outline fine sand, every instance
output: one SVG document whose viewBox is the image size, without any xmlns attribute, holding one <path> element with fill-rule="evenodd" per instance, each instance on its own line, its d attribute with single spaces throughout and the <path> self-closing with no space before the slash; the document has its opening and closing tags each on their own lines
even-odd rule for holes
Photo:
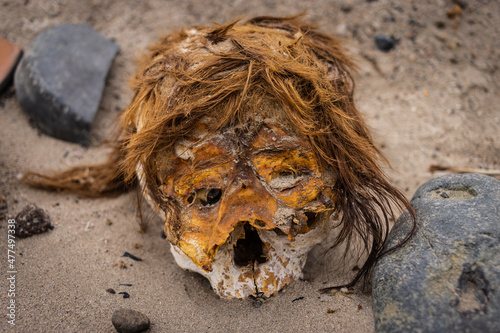
<svg viewBox="0 0 500 333">
<path fill-rule="evenodd" d="M 134 69 L 134 59 L 150 43 L 165 33 L 184 27 L 225 22 L 238 16 L 289 15 L 308 10 L 306 19 L 320 25 L 322 31 L 340 36 L 359 65 L 356 99 L 378 145 L 391 163 L 387 173 L 396 185 L 410 197 L 421 184 L 434 176 L 427 170 L 431 164 L 490 169 L 500 169 L 499 123 L 500 6 L 497 1 L 455 1 L 468 4 L 461 12 L 452 0 L 424 1 L 384 1 L 347 0 L 343 1 L 227 1 L 79 1 L 73 0 L 35 1 L 4 1 L 0 2 L 0 35 L 23 48 L 44 28 L 63 23 L 86 23 L 118 44 L 121 49 L 111 68 L 92 134 L 96 144 L 109 135 L 116 117 L 132 98 L 127 81 Z M 107 149 L 94 145 L 87 148 L 57 140 L 40 133 L 19 106 L 13 90 L 0 94 L 0 194 L 7 200 L 7 217 L 12 218 L 27 204 L 36 204 L 48 213 L 55 228 L 44 234 L 16 240 L 15 327 L 7 323 L 8 301 L 7 220 L 0 221 L 0 331 L 25 332 L 114 332 L 111 317 L 114 310 L 123 307 L 135 309 L 147 315 L 152 323 L 150 332 L 374 332 L 371 294 L 358 289 L 352 294 L 321 295 L 318 289 L 348 281 L 334 260 L 315 256 L 310 259 L 305 280 L 297 280 L 286 291 L 256 307 L 252 300 L 220 300 L 203 279 L 176 266 L 162 233 L 161 221 L 151 216 L 148 230 L 143 234 L 138 232 L 135 192 L 117 198 L 89 199 L 66 193 L 49 193 L 29 188 L 18 181 L 19 175 L 28 170 L 46 172 L 75 165 L 104 161 Z M 392 51 L 385 53 L 376 48 L 373 38 L 378 34 L 392 35 L 400 41 Z M 137 262 L 122 256 L 125 251 L 143 259 Z M 119 292 L 127 292 L 131 297 L 125 298 Z M 111 287 L 117 294 L 106 292 Z"/>
</svg>

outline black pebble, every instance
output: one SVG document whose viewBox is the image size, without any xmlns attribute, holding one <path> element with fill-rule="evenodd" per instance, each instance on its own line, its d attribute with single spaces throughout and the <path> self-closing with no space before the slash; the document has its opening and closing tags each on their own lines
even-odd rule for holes
<svg viewBox="0 0 500 333">
<path fill-rule="evenodd" d="M 435 24 L 438 29 L 442 29 L 446 28 L 446 26 L 445 22 L 441 21 L 437 21 Z"/>
<path fill-rule="evenodd" d="M 445 192 L 443 192 L 439 195 L 443 198 L 449 198 L 449 195 Z"/>
<path fill-rule="evenodd" d="M 340 9 L 341 9 L 342 12 L 347 13 L 351 12 L 352 8 L 353 7 L 347 4 L 342 4 Z"/>
<path fill-rule="evenodd" d="M 130 258 L 135 261 L 142 261 L 142 259 L 131 254 L 127 252 L 125 252 L 122 256 L 122 257 L 126 257 Z"/>
<path fill-rule="evenodd" d="M 45 213 L 46 212 L 35 205 L 31 204 L 24 207 L 22 211 L 15 217 L 16 227 L 15 231 L 17 237 L 21 238 L 25 238 L 37 234 L 43 233 L 47 231 L 52 228 L 49 216 Z"/>
<path fill-rule="evenodd" d="M 374 38 L 377 48 L 382 51 L 387 52 L 394 48 L 396 44 L 396 39 L 392 36 L 380 35 L 376 35 Z"/>
<path fill-rule="evenodd" d="M 129 293 L 125 292 L 120 292 L 117 294 L 122 294 L 123 296 L 123 298 L 127 299 L 125 298 L 130 298 L 130 297 Z"/>
<path fill-rule="evenodd" d="M 148 317 L 140 312 L 134 310 L 122 308 L 114 312 L 112 316 L 112 323 L 116 330 L 121 333 L 132 333 L 141 332 L 149 329 L 150 325 L 150 321 Z"/>
</svg>

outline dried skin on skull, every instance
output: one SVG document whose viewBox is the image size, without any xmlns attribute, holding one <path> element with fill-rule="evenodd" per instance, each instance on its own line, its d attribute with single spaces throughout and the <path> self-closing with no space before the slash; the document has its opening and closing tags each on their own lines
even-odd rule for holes
<svg viewBox="0 0 500 333">
<path fill-rule="evenodd" d="M 268 296 L 288 285 L 301 273 L 308 250 L 324 238 L 324 222 L 332 209 L 332 195 L 323 182 L 323 176 L 311 150 L 305 141 L 287 133 L 283 129 L 269 122 L 261 124 L 256 130 L 246 132 L 235 128 L 228 128 L 220 134 L 194 142 L 190 147 L 182 147 L 190 152 L 178 155 L 162 172 L 165 182 L 162 188 L 166 196 L 174 198 L 180 205 L 180 226 L 175 233 L 166 225 L 168 238 L 172 242 L 177 260 L 186 268 L 197 271 L 206 276 L 220 295 L 228 297 L 242 297 L 262 292 Z M 319 225 L 311 225 L 318 219 L 322 220 Z M 188 259 L 194 264 L 186 266 Z"/>
</svg>

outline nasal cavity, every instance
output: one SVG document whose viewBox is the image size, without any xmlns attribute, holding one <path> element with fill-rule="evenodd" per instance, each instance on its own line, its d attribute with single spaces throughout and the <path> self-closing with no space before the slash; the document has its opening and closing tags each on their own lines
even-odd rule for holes
<svg viewBox="0 0 500 333">
<path fill-rule="evenodd" d="M 247 266 L 255 262 L 260 263 L 264 263 L 267 259 L 266 246 L 261 240 L 256 229 L 247 222 L 244 226 L 244 238 L 239 239 L 234 247 L 234 262 L 236 266 L 242 267 Z"/>
</svg>

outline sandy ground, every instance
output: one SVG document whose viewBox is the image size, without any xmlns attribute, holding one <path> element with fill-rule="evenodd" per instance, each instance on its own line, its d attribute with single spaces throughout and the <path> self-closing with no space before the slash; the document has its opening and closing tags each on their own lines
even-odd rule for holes
<svg viewBox="0 0 500 333">
<path fill-rule="evenodd" d="M 319 24 L 324 32 L 336 34 L 343 38 L 360 67 L 357 90 L 358 105 L 373 130 L 373 135 L 394 168 L 386 170 L 394 182 L 410 197 L 419 185 L 432 177 L 427 168 L 432 164 L 480 168 L 500 168 L 499 112 L 500 6 L 497 1 L 457 1 L 467 6 L 452 19 L 446 13 L 455 6 L 452 0 L 400 1 L 330 0 L 309 1 L 287 0 L 278 3 L 270 0 L 250 1 L 71 1 L 1 0 L 0 5 L 0 35 L 25 48 L 35 35 L 46 27 L 67 22 L 86 23 L 118 43 L 121 49 L 111 68 L 100 109 L 94 123 L 93 136 L 96 143 L 106 136 L 120 110 L 126 106 L 131 97 L 127 81 L 134 68 L 134 57 L 150 43 L 166 32 L 192 25 L 221 23 L 241 15 L 289 15 L 308 9 L 307 19 Z M 27 170 L 47 171 L 84 163 L 103 161 L 106 149 L 94 147 L 86 148 L 60 141 L 39 133 L 30 123 L 11 90 L 0 96 L 0 194 L 8 200 L 8 217 L 14 217 L 27 203 L 34 203 L 48 212 L 55 226 L 53 231 L 16 242 L 16 327 L 7 324 L 7 221 L 0 221 L 0 331 L 35 332 L 114 332 L 110 318 L 114 310 L 121 307 L 137 309 L 150 317 L 152 324 L 151 332 L 374 332 L 370 294 L 358 291 L 349 298 L 341 295 L 319 295 L 318 288 L 346 281 L 333 262 L 313 258 L 307 281 L 298 280 L 285 291 L 256 308 L 251 300 L 220 300 L 210 289 L 204 280 L 179 268 L 175 263 L 161 234 L 161 222 L 153 219 L 145 235 L 138 232 L 134 193 L 111 199 L 84 199 L 72 194 L 48 193 L 29 188 L 18 182 L 18 175 Z M 375 47 L 373 37 L 377 34 L 393 35 L 400 40 L 395 49 L 385 54 Z M 126 250 L 142 258 L 142 263 L 120 257 Z M 131 294 L 128 299 L 105 292 L 108 288 Z M 117 266 L 121 260 L 127 265 L 126 270 Z M 132 248 L 134 243 L 143 244 L 141 249 Z"/>
</svg>

